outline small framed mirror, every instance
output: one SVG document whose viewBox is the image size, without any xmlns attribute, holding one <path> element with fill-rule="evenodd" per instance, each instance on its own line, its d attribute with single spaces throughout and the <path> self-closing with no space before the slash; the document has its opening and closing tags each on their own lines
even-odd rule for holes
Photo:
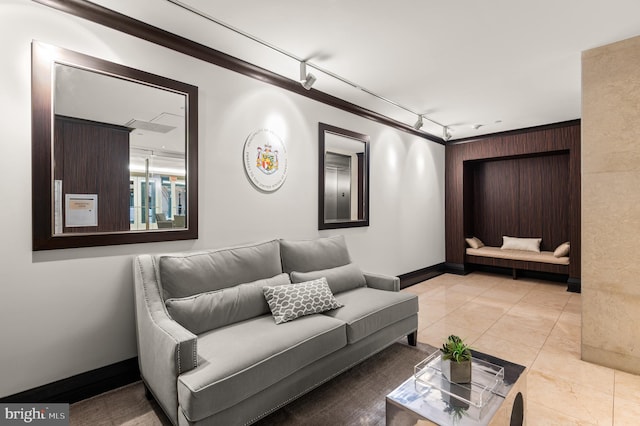
<svg viewBox="0 0 640 426">
<path fill-rule="evenodd" d="M 369 226 L 369 136 L 319 122 L 319 194 L 318 229 L 328 229 Z"/>
<path fill-rule="evenodd" d="M 33 41 L 32 49 L 32 181 L 33 250 L 37 250 L 190 239 L 197 239 L 197 87 L 153 74 L 57 47 Z"/>
</svg>

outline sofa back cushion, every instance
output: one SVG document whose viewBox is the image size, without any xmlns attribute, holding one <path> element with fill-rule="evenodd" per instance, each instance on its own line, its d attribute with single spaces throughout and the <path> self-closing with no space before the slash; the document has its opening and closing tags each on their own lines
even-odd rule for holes
<svg viewBox="0 0 640 426">
<path fill-rule="evenodd" d="M 290 280 L 288 274 L 282 273 L 271 278 L 259 280 L 249 283 L 240 284 L 233 287 L 213 291 L 182 298 L 173 298 L 166 300 L 166 307 L 172 318 L 188 330 L 197 335 L 210 330 L 266 314 L 271 311 L 265 298 L 263 287 L 290 284 Z"/>
<path fill-rule="evenodd" d="M 301 283 L 322 278 L 325 278 L 333 294 L 337 294 L 352 289 L 366 286 L 366 280 L 362 272 L 358 266 L 353 263 L 333 268 L 307 272 L 300 272 L 294 271 L 290 273 L 292 283 Z"/>
<path fill-rule="evenodd" d="M 280 247 L 282 259 L 282 267 L 285 273 L 291 273 L 292 271 L 303 272 L 307 272 L 327 269 L 345 265 L 351 263 L 351 259 L 343 236 L 333 236 L 335 237 L 322 238 L 311 240 L 301 240 L 297 241 L 289 240 L 280 240 Z"/>
<path fill-rule="evenodd" d="M 197 294 L 221 289 L 262 279 L 273 277 L 283 272 L 280 257 L 280 245 L 278 240 L 240 247 L 201 252 L 159 256 L 158 265 L 160 278 L 164 299 L 188 297 Z"/>
</svg>

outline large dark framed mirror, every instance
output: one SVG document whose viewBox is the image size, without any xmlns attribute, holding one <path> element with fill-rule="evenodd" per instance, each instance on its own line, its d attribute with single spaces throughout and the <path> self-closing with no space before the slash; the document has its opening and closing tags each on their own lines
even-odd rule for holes
<svg viewBox="0 0 640 426">
<path fill-rule="evenodd" d="M 34 41 L 32 45 L 32 192 L 33 250 L 39 250 L 192 239 L 198 238 L 197 165 L 198 87 L 65 49 Z"/>
<path fill-rule="evenodd" d="M 318 229 L 328 229 L 369 226 L 369 136 L 319 122 L 319 196 Z"/>
</svg>

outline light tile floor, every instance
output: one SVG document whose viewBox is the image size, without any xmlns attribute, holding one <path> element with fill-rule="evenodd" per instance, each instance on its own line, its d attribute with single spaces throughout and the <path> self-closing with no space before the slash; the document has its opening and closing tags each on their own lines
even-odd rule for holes
<svg viewBox="0 0 640 426">
<path fill-rule="evenodd" d="M 420 304 L 418 340 L 439 347 L 448 335 L 456 334 L 465 339 L 473 348 L 528 367 L 526 424 L 530 426 L 545 425 L 640 425 L 640 376 L 630 374 L 582 361 L 580 357 L 581 322 L 581 294 L 566 292 L 566 285 L 562 284 L 525 278 L 514 280 L 507 276 L 476 272 L 465 276 L 445 274 L 402 290 L 419 295 Z"/>
</svg>

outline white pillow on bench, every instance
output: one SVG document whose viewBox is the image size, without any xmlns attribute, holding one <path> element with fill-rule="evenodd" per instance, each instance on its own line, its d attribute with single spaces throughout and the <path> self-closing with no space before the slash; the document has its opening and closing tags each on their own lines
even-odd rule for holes
<svg viewBox="0 0 640 426">
<path fill-rule="evenodd" d="M 541 238 L 521 238 L 515 237 L 503 236 L 503 244 L 500 249 L 506 250 L 508 249 L 517 250 L 530 251 L 539 253 L 540 251 Z"/>
</svg>

